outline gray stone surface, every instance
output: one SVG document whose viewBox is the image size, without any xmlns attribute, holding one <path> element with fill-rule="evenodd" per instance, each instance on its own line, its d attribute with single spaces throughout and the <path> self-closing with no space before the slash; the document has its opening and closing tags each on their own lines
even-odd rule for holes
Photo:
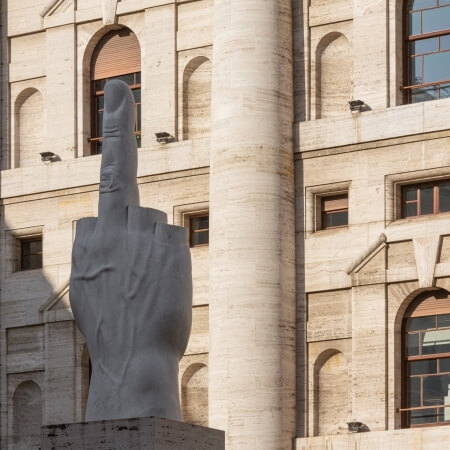
<svg viewBox="0 0 450 450">
<path fill-rule="evenodd" d="M 197 426 L 156 417 L 146 417 L 148 418 L 128 419 L 47 426 L 42 428 L 42 450 L 53 450 L 65 448 L 70 448 L 80 450 L 109 450 L 136 449 L 159 450 L 224 450 L 224 432 L 219 430 Z"/>
<path fill-rule="evenodd" d="M 103 130 L 103 148 L 99 194 L 99 207 L 98 218 L 85 218 L 78 221 L 72 256 L 72 268 L 70 286 L 70 302 L 76 322 L 87 342 L 92 365 L 92 372 L 86 414 L 86 421 L 153 416 L 182 420 L 178 384 L 178 365 L 186 349 L 190 333 L 192 316 L 192 282 L 190 253 L 186 228 L 168 225 L 166 215 L 161 211 L 139 207 L 139 194 L 136 180 L 137 168 L 137 155 L 136 140 L 133 133 L 134 115 L 134 100 L 128 85 L 115 79 L 106 85 Z"/>
</svg>

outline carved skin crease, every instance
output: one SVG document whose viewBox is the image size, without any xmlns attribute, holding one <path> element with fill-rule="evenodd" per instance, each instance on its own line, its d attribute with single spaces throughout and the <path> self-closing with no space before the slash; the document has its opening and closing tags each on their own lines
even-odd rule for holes
<svg viewBox="0 0 450 450">
<path fill-rule="evenodd" d="M 99 218 L 79 219 L 72 254 L 72 267 L 70 287 L 70 301 L 76 322 L 87 342 L 92 365 L 92 372 L 86 414 L 86 421 L 152 416 L 182 420 L 178 388 L 178 366 L 187 346 L 191 327 L 192 301 L 192 284 L 190 252 L 185 228 L 163 224 L 164 212 L 138 207 L 136 176 L 136 146 L 129 120 L 125 119 L 124 124 L 114 136 L 104 140 L 99 206 Z M 130 102 L 115 98 L 115 105 L 119 104 L 109 119 L 105 107 L 105 121 L 115 121 L 114 128 L 118 127 L 117 118 L 133 113 Z M 123 82 L 109 82 L 105 90 L 105 104 L 109 95 L 119 95 L 128 100 L 129 88 Z"/>
</svg>

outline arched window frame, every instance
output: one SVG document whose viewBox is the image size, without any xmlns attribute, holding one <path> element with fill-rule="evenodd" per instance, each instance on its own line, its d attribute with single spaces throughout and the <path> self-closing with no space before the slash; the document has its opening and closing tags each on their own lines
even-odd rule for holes
<svg viewBox="0 0 450 450">
<path fill-rule="evenodd" d="M 450 0 L 404 0 L 404 23 L 404 76 L 403 91 L 405 103 L 414 103 L 450 97 L 450 20 L 448 28 L 431 30 L 424 26 L 423 19 L 432 14 L 441 14 L 450 15 Z M 448 58 L 448 66 L 447 73 L 442 73 L 442 64 L 436 64 L 441 72 L 443 78 L 430 80 L 424 80 L 425 62 L 428 68 L 432 66 L 431 59 Z M 421 73 L 418 80 L 416 71 Z M 431 47 L 433 42 L 436 47 Z M 430 60 L 426 63 L 426 58 Z M 443 56 L 444 52 L 448 55 Z"/>
<path fill-rule="evenodd" d="M 432 338 L 441 335 L 450 335 L 450 297 L 446 291 L 425 292 L 417 297 L 406 310 L 402 323 L 402 394 L 401 423 L 403 428 L 409 428 L 450 425 L 450 396 L 448 391 L 435 398 L 430 397 L 434 387 L 436 396 L 436 385 L 445 381 L 450 385 L 450 339 L 440 344 L 430 344 Z M 437 351 L 432 351 L 437 345 L 441 345 Z M 414 346 L 415 339 L 419 345 Z"/>
<path fill-rule="evenodd" d="M 141 118 L 142 103 L 141 100 L 141 76 L 140 53 L 139 47 L 139 64 L 131 64 L 131 68 L 127 68 L 126 60 L 118 57 L 120 67 L 110 64 L 110 71 L 104 69 L 99 76 L 95 68 L 97 49 L 101 46 L 114 37 L 118 35 L 134 34 L 127 28 L 123 28 L 108 32 L 102 37 L 95 48 L 91 62 L 90 76 L 91 104 L 91 136 L 89 140 L 91 145 L 91 155 L 100 154 L 103 137 L 103 133 L 102 124 L 104 108 L 104 88 L 107 82 L 112 79 L 120 79 L 129 85 L 135 99 L 135 124 L 134 133 L 136 137 L 138 149 L 141 147 L 141 137 L 142 133 Z"/>
</svg>

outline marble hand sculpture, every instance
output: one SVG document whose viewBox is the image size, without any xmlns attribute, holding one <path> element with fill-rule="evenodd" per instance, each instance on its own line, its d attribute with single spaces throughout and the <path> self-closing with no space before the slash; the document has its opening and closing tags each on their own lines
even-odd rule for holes
<svg viewBox="0 0 450 450">
<path fill-rule="evenodd" d="M 106 84 L 103 130 L 103 148 L 100 177 L 98 218 L 85 218 L 78 221 L 72 255 L 72 268 L 70 284 L 70 302 L 76 322 L 87 342 L 92 368 L 86 415 L 86 421 L 151 416 L 182 420 L 180 407 L 178 383 L 178 364 L 186 349 L 191 328 L 192 306 L 192 284 L 190 252 L 185 228 L 167 225 L 166 214 L 158 210 L 140 207 L 137 180 L 137 155 L 136 140 L 133 133 L 134 119 L 134 99 L 128 86 L 121 81 L 113 80 Z"/>
</svg>

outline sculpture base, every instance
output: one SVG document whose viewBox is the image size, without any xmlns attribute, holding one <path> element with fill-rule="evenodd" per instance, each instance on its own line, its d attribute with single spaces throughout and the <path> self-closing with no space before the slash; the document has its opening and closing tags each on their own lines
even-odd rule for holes
<svg viewBox="0 0 450 450">
<path fill-rule="evenodd" d="M 128 449 L 163 450 L 225 450 L 225 439 L 223 431 L 155 417 L 142 418 L 113 420 L 44 426 L 41 430 L 42 450 L 70 449 L 85 450 L 123 450 Z"/>
</svg>

